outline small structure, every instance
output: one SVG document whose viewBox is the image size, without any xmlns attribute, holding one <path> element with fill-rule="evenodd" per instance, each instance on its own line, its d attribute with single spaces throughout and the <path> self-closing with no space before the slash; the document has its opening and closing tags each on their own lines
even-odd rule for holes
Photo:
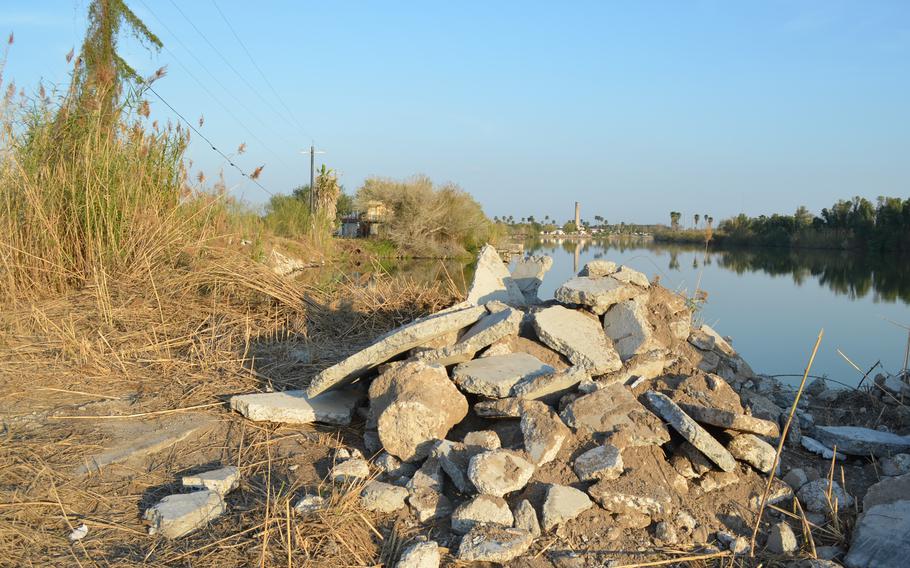
<svg viewBox="0 0 910 568">
<path fill-rule="evenodd" d="M 346 238 L 360 238 L 374 236 L 378 234 L 380 225 L 388 220 L 392 213 L 391 209 L 383 202 L 373 200 L 363 204 L 364 210 L 360 211 L 355 211 L 348 215 L 342 218 L 341 227 L 339 231 L 340 236 Z"/>
</svg>

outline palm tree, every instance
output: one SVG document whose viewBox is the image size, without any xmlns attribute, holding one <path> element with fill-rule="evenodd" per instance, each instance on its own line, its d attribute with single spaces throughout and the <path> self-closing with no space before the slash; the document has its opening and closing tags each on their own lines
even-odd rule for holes
<svg viewBox="0 0 910 568">
<path fill-rule="evenodd" d="M 700 215 L 696 213 L 694 216 L 695 227 L 697 228 L 698 226 L 699 221 L 701 217 Z"/>
</svg>

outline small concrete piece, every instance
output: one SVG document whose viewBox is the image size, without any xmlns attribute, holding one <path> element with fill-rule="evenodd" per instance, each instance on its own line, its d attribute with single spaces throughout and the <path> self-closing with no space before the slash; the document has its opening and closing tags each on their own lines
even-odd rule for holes
<svg viewBox="0 0 910 568">
<path fill-rule="evenodd" d="M 667 351 L 660 349 L 654 349 L 632 357 L 624 362 L 622 369 L 599 378 L 598 381 L 604 384 L 619 383 L 627 385 L 634 389 L 637 383 L 655 378 L 661 375 L 668 364 Z"/>
<path fill-rule="evenodd" d="M 441 493 L 443 486 L 443 471 L 440 460 L 432 456 L 427 459 L 408 481 L 406 487 L 412 491 L 417 489 L 428 488 Z"/>
<path fill-rule="evenodd" d="M 841 487 L 835 480 L 831 487 L 831 501 L 830 505 L 827 496 L 829 486 L 827 479 L 818 479 L 809 482 L 802 486 L 797 492 L 797 497 L 805 510 L 815 513 L 826 513 L 833 512 L 831 508 L 836 500 L 838 510 L 842 510 L 847 506 L 851 505 L 853 501 L 852 497 L 848 496 Z"/>
<path fill-rule="evenodd" d="M 888 432 L 853 426 L 819 426 L 814 429 L 814 435 L 820 442 L 831 447 L 836 446 L 837 451 L 847 454 L 867 457 L 871 454 L 877 457 L 886 457 L 898 453 L 910 451 L 910 436 L 901 436 Z"/>
<path fill-rule="evenodd" d="M 518 382 L 531 379 L 537 376 L 553 373 L 555 370 L 531 355 L 523 353 L 512 353 L 512 354 L 482 358 L 457 365 L 452 372 L 453 379 L 463 391 L 492 398 L 502 398 L 509 397 L 512 389 Z"/>
<path fill-rule="evenodd" d="M 750 550 L 750 543 L 745 537 L 739 536 L 723 531 L 718 531 L 715 535 L 719 542 L 736 555 L 742 555 L 746 553 Z"/>
<path fill-rule="evenodd" d="M 505 563 L 525 553 L 534 539 L 529 531 L 519 528 L 510 528 L 493 525 L 476 525 L 468 534 L 464 536 L 458 550 L 458 559 L 465 562 L 484 562 Z"/>
<path fill-rule="evenodd" d="M 441 556 L 437 542 L 433 541 L 417 542 L 409 546 L 404 550 L 394 568 L 439 568 Z"/>
<path fill-rule="evenodd" d="M 580 383 L 585 380 L 590 380 L 590 375 L 583 367 L 575 365 L 565 370 L 537 376 L 527 380 L 520 382 L 513 387 L 512 394 L 519 398 L 527 400 L 539 400 L 549 403 L 557 402 L 562 396 L 569 393 Z"/>
<path fill-rule="evenodd" d="M 630 283 L 645 288 L 650 288 L 650 282 L 645 274 L 624 265 L 619 268 L 619 270 L 611 275 L 611 277 L 621 282 Z"/>
<path fill-rule="evenodd" d="M 622 361 L 608 337 L 597 320 L 576 311 L 560 306 L 552 306 L 532 314 L 532 322 L 537 335 L 545 344 L 566 356 L 573 364 L 581 366 L 593 375 L 600 375 L 619 370 L 622 366 Z"/>
<path fill-rule="evenodd" d="M 774 466 L 774 461 L 776 454 L 776 449 L 771 445 L 752 434 L 746 433 L 742 433 L 734 437 L 727 445 L 727 449 L 733 457 L 750 465 L 757 470 L 763 473 L 769 473 Z"/>
<path fill-rule="evenodd" d="M 632 285 L 621 282 L 611 277 L 598 278 L 586 277 L 576 277 L 568 281 L 558 288 L 555 293 L 556 300 L 563 304 L 572 305 L 581 305 L 587 307 L 597 315 L 601 315 L 614 305 L 620 302 L 631 299 L 643 293 L 641 290 Z"/>
<path fill-rule="evenodd" d="M 655 526 L 654 537 L 666 544 L 672 545 L 678 543 L 678 536 L 675 527 L 669 521 L 660 521 Z"/>
<path fill-rule="evenodd" d="M 714 350 L 720 351 L 720 352 L 729 357 L 733 357 L 737 355 L 736 352 L 727 340 L 712 328 L 706 324 L 702 324 L 700 327 L 700 331 L 708 335 L 714 339 Z"/>
<path fill-rule="evenodd" d="M 510 397 L 496 400 L 480 401 L 473 405 L 473 410 L 479 417 L 486 418 L 519 418 L 521 410 L 522 400 L 514 397 Z"/>
<path fill-rule="evenodd" d="M 529 531 L 534 538 L 538 537 L 541 533 L 541 529 L 536 511 L 528 500 L 524 498 L 516 508 L 513 514 L 514 518 L 514 526 Z"/>
<path fill-rule="evenodd" d="M 409 491 L 405 488 L 377 481 L 371 481 L 362 490 L 360 496 L 360 503 L 366 510 L 383 513 L 390 513 L 405 507 L 405 501 L 409 495 Z"/>
<path fill-rule="evenodd" d="M 612 275 L 619 269 L 615 262 L 603 260 L 594 260 L 587 262 L 577 276 L 584 277 L 603 277 Z"/>
<path fill-rule="evenodd" d="M 823 457 L 824 459 L 829 460 L 833 458 L 839 461 L 846 459 L 846 456 L 840 452 L 836 452 L 836 458 L 834 450 L 826 446 L 817 440 L 808 436 L 804 435 L 800 437 L 800 444 L 807 450 Z"/>
<path fill-rule="evenodd" d="M 333 389 L 350 382 L 368 373 L 378 366 L 411 349 L 422 345 L 436 338 L 472 325 L 489 312 L 482 306 L 469 305 L 448 310 L 417 320 L 390 332 L 376 340 L 372 345 L 352 355 L 338 363 L 324 370 L 314 377 L 305 394 L 311 399 L 328 389 Z"/>
<path fill-rule="evenodd" d="M 177 494 L 166 496 L 159 502 L 145 511 L 144 520 L 149 522 L 149 535 L 160 534 L 167 538 L 174 539 L 179 538 L 203 526 L 226 511 L 226 506 L 220 494 L 214 491 L 203 490 L 185 494 Z"/>
<path fill-rule="evenodd" d="M 771 530 L 767 542 L 767 546 L 770 551 L 775 554 L 793 554 L 798 548 L 798 543 L 795 535 L 791 527 L 785 522 L 779 522 L 774 525 Z"/>
<path fill-rule="evenodd" d="M 713 351 L 715 344 L 715 338 L 712 336 L 701 330 L 692 330 L 688 338 L 688 342 L 700 350 L 705 351 Z"/>
<path fill-rule="evenodd" d="M 334 425 L 350 425 L 357 404 L 364 394 L 358 390 L 342 390 L 326 393 L 310 398 L 304 390 L 290 390 L 280 392 L 247 394 L 230 397 L 230 407 L 252 421 L 265 421 L 292 424 L 306 424 L 316 422 Z"/>
<path fill-rule="evenodd" d="M 614 346 L 623 362 L 646 350 L 651 341 L 652 331 L 647 316 L 644 298 L 640 297 L 635 299 L 623 301 L 611 307 L 604 315 L 603 324 L 605 332 L 612 341 Z"/>
<path fill-rule="evenodd" d="M 652 410 L 665 420 L 688 441 L 712 461 L 725 471 L 734 471 L 736 467 L 735 459 L 719 442 L 700 426 L 671 400 L 666 395 L 653 391 L 648 391 L 645 396 Z"/>
<path fill-rule="evenodd" d="M 468 448 L 467 444 L 444 440 L 440 440 L 434 449 L 432 454 L 438 461 L 443 470 L 452 481 L 458 491 L 462 493 L 471 493 L 475 488 L 467 476 L 467 468 L 471 457 L 485 450 L 475 447 Z"/>
<path fill-rule="evenodd" d="M 910 472 L 910 454 L 903 453 L 905 454 L 897 454 L 889 458 L 885 458 L 881 460 L 881 465 L 882 475 L 891 476 L 899 476 Z"/>
<path fill-rule="evenodd" d="M 850 568 L 902 568 L 906 566 L 910 555 L 910 500 L 902 500 L 891 503 L 878 505 L 864 512 L 858 520 L 848 553 L 843 562 Z"/>
<path fill-rule="evenodd" d="M 472 431 L 465 435 L 463 442 L 467 447 L 471 448 L 471 447 L 489 450 L 497 449 L 501 447 L 501 442 L 498 434 L 492 430 L 484 430 L 482 431 Z"/>
<path fill-rule="evenodd" d="M 734 413 L 726 410 L 685 403 L 679 403 L 680 408 L 697 422 L 727 429 L 775 438 L 779 436 L 780 432 L 777 423 L 743 414 Z"/>
<path fill-rule="evenodd" d="M 543 530 L 548 531 L 557 526 L 573 519 L 583 512 L 592 507 L 593 503 L 586 493 L 572 487 L 561 485 L 552 485 L 548 488 L 542 511 Z"/>
<path fill-rule="evenodd" d="M 500 497 L 489 495 L 479 495 L 459 506 L 453 513 L 451 519 L 452 531 L 458 534 L 467 534 L 475 525 L 492 523 L 507 527 L 512 526 L 514 519 L 506 501 Z"/>
<path fill-rule="evenodd" d="M 612 433 L 611 442 L 619 448 L 654 444 L 659 445 L 670 441 L 669 433 L 660 420 L 640 404 L 628 388 L 614 382 L 592 393 L 580 397 L 568 405 L 561 414 L 563 421 L 569 426 L 581 432 L 594 433 Z"/>
<path fill-rule="evenodd" d="M 368 478 L 370 474 L 369 465 L 365 459 L 351 459 L 335 464 L 330 471 L 329 477 L 333 482 L 340 483 L 346 483 L 359 481 Z"/>
<path fill-rule="evenodd" d="M 691 321 L 689 317 L 685 317 L 671 322 L 668 325 L 670 331 L 674 338 L 680 341 L 686 341 L 691 331 Z"/>
<path fill-rule="evenodd" d="M 518 334 L 520 325 L 524 315 L 521 311 L 505 306 L 502 310 L 486 315 L 475 324 L 453 345 L 418 353 L 416 358 L 423 361 L 434 362 L 445 366 L 470 361 L 481 350 L 504 338 Z"/>
<path fill-rule="evenodd" d="M 428 522 L 432 520 L 449 516 L 452 512 L 452 505 L 448 498 L 440 493 L 430 488 L 424 487 L 411 490 L 407 500 L 417 517 L 419 522 L 424 523 Z"/>
<path fill-rule="evenodd" d="M 605 479 L 610 480 L 615 479 L 623 473 L 623 463 L 620 450 L 614 446 L 609 444 L 596 447 L 578 456 L 575 460 L 573 468 L 580 481 L 588 481 Z"/>
<path fill-rule="evenodd" d="M 535 471 L 534 465 L 529 462 L 516 452 L 503 449 L 498 449 L 482 453 L 471 458 L 468 468 L 468 477 L 480 493 L 501 497 L 508 493 L 524 488 Z"/>
<path fill-rule="evenodd" d="M 783 481 L 792 488 L 793 491 L 797 491 L 809 481 L 806 472 L 801 468 L 793 468 L 783 477 Z"/>
<path fill-rule="evenodd" d="M 523 404 L 520 425 L 525 447 L 531 462 L 538 467 L 555 459 L 566 439 L 570 438 L 571 432 L 556 413 L 547 405 L 541 402 L 531 402 Z"/>
<path fill-rule="evenodd" d="M 223 496 L 227 494 L 238 486 L 240 479 L 240 470 L 235 466 L 227 466 L 225 467 L 193 475 L 183 476 L 182 481 L 183 486 L 198 489 L 206 489 L 214 491 Z"/>
<path fill-rule="evenodd" d="M 511 272 L 512 279 L 524 295 L 525 301 L 530 305 L 535 304 L 539 302 L 538 291 L 543 281 L 544 277 L 553 265 L 553 258 L 546 255 L 536 255 L 518 260 L 514 268 Z"/>
<path fill-rule="evenodd" d="M 306 495 L 300 499 L 294 507 L 295 511 L 304 515 L 318 511 L 328 506 L 327 500 L 323 497 L 319 495 L 314 495 Z"/>
<path fill-rule="evenodd" d="M 473 281 L 468 289 L 466 301 L 471 304 L 480 305 L 494 300 L 503 302 L 509 305 L 518 307 L 526 305 L 525 297 L 494 247 L 486 243 L 479 253 L 476 263 Z"/>
</svg>

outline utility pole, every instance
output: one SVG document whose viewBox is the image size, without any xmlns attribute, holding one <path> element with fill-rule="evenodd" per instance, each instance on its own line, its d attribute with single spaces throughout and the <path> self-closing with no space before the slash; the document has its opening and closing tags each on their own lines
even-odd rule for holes
<svg viewBox="0 0 910 568">
<path fill-rule="evenodd" d="M 311 145 L 310 149 L 300 152 L 303 154 L 309 154 L 310 158 L 310 186 L 309 207 L 311 214 L 315 214 L 316 199 L 315 194 L 316 194 L 315 181 L 315 154 L 324 154 L 324 151 L 317 151 L 314 145 Z"/>
</svg>

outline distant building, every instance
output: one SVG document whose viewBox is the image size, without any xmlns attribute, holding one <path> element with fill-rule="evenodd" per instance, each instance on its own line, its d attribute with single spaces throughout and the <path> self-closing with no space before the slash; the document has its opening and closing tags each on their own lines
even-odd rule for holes
<svg viewBox="0 0 910 568">
<path fill-rule="evenodd" d="M 387 222 L 392 214 L 392 210 L 381 201 L 374 201 L 363 203 L 363 211 L 356 211 L 342 218 L 341 227 L 339 233 L 340 236 L 346 238 L 360 238 L 374 236 L 379 233 L 379 229 L 382 223 Z"/>
</svg>

